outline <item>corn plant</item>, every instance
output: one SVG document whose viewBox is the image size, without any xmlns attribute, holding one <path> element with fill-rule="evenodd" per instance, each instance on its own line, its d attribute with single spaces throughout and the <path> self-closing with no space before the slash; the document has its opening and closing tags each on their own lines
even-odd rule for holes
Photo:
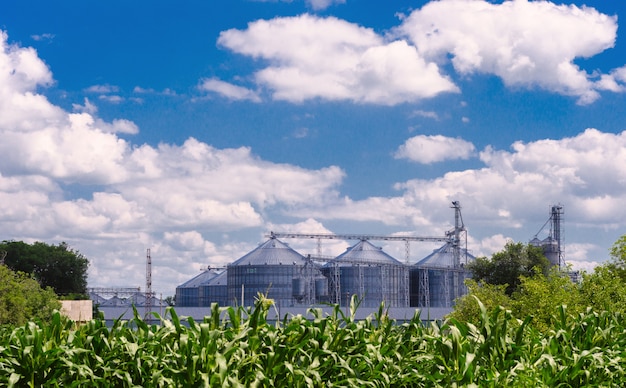
<svg viewBox="0 0 626 388">
<path fill-rule="evenodd" d="M 273 302 L 260 294 L 255 307 L 220 307 L 215 303 L 206 317 L 198 321 L 178 316 L 174 308 L 168 308 L 164 316 L 154 315 L 158 323 L 149 324 L 136 313 L 129 321 L 116 320 L 110 328 L 100 318 L 78 326 L 56 313 L 50 322 L 30 322 L 20 327 L 0 327 L 0 386 L 22 387 L 285 387 L 542 387 L 623 386 L 626 382 L 626 321 L 620 313 L 588 311 L 570 315 L 565 307 L 560 308 L 551 319 L 552 329 L 547 332 L 534 329 L 532 318 L 518 319 L 502 307 L 488 311 L 480 302 L 480 319 L 474 324 L 453 320 L 423 324 L 418 313 L 409 322 L 398 324 L 389 318 L 382 304 L 377 313 L 363 320 L 354 319 L 358 303 L 354 297 L 347 313 L 337 306 L 327 315 L 318 309 L 310 309 L 307 315 L 286 316 L 274 323 L 266 320 Z"/>
</svg>

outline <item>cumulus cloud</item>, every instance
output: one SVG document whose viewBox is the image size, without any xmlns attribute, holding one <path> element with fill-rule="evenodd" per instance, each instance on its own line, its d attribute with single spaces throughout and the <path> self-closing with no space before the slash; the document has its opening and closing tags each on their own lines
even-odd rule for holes
<svg viewBox="0 0 626 388">
<path fill-rule="evenodd" d="M 346 0 L 306 0 L 306 2 L 312 9 L 317 11 L 319 10 L 323 10 L 335 4 L 345 4 Z"/>
<path fill-rule="evenodd" d="M 50 33 L 45 33 L 41 34 L 35 34 L 31 36 L 32 39 L 39 42 L 40 41 L 51 41 L 54 39 L 55 35 Z"/>
<path fill-rule="evenodd" d="M 73 104 L 73 112 L 68 112 L 48 101 L 37 89 L 53 83 L 52 74 L 33 49 L 8 44 L 6 34 L 1 33 L 0 45 L 0 148 L 0 228 L 5 238 L 32 241 L 65 241 L 91 259 L 90 282 L 93 286 L 117 284 L 142 285 L 145 269 L 145 248 L 152 247 L 154 256 L 162 259 L 154 268 L 155 281 L 166 282 L 162 286 L 172 292 L 174 285 L 188 279 L 191 271 L 200 269 L 200 263 L 218 265 L 230 262 L 253 247 L 243 243 L 215 245 L 207 240 L 206 233 L 223 233 L 265 225 L 265 213 L 276 207 L 287 208 L 305 203 L 320 204 L 337 196 L 336 189 L 343 179 L 344 171 L 334 166 L 313 170 L 265 161 L 255 156 L 249 148 L 218 149 L 192 138 L 181 144 L 133 145 L 118 135 L 138 133 L 138 126 L 124 118 L 106 122 L 97 116 L 97 107 L 89 99 Z M 102 93 L 114 91 L 115 87 L 97 86 L 91 91 Z M 180 251 L 180 246 L 188 246 L 188 251 Z"/>
<path fill-rule="evenodd" d="M 374 197 L 358 200 L 343 198 L 328 204 L 325 211 L 304 207 L 292 213 L 304 217 L 314 217 L 319 220 L 349 220 L 399 226 L 412 229 L 418 235 L 444 234 L 446 225 L 453 225 L 450 201 L 459 200 L 462 205 L 463 217 L 471 235 L 488 236 L 478 240 L 470 239 L 470 250 L 476 254 L 489 255 L 501 249 L 508 240 L 526 242 L 534 236 L 549 217 L 549 205 L 560 203 L 565 204 L 566 235 L 603 232 L 597 242 L 581 244 L 565 239 L 565 258 L 577 269 L 588 268 L 588 264 L 605 260 L 608 256 L 607 249 L 625 226 L 626 211 L 622 205 L 626 200 L 626 132 L 614 134 L 588 129 L 576 136 L 559 139 L 546 139 L 529 142 L 515 142 L 509 150 L 498 150 L 488 147 L 479 153 L 483 168 L 449 172 L 432 179 L 415 179 L 395 184 L 399 196 L 385 197 Z"/>
<path fill-rule="evenodd" d="M 119 87 L 114 85 L 105 84 L 103 85 L 93 85 L 85 89 L 86 92 L 91 93 L 97 93 L 104 94 L 115 93 L 119 92 Z"/>
<path fill-rule="evenodd" d="M 255 77 L 257 83 L 270 89 L 274 99 L 298 102 L 316 98 L 388 105 L 414 101 L 435 96 L 445 92 L 458 92 L 457 87 L 446 77 L 442 75 L 435 63 L 425 61 L 414 47 L 403 41 L 387 42 L 372 30 L 333 17 L 323 18 L 310 15 L 303 15 L 295 17 L 285 17 L 251 22 L 245 30 L 233 29 L 221 32 L 218 44 L 237 53 L 267 60 L 270 65 L 256 72 Z"/>
<path fill-rule="evenodd" d="M 249 100 L 255 102 L 260 102 L 261 100 L 257 93 L 249 89 L 214 78 L 203 80 L 200 85 L 199 88 L 204 91 L 214 92 L 232 100 Z"/>
<path fill-rule="evenodd" d="M 558 5 L 550 2 L 508 1 L 498 4 L 482 1 L 451 0 L 430 2 L 421 8 L 412 12 L 395 31 L 396 36 L 408 38 L 425 58 L 443 63 L 451 55 L 453 68 L 461 74 L 484 73 L 498 75 L 508 86 L 539 87 L 553 92 L 577 97 L 580 104 L 591 103 L 599 97 L 598 89 L 606 89 L 594 83 L 594 74 L 589 74 L 574 63 L 575 58 L 588 58 L 614 46 L 617 28 L 617 17 L 605 15 L 590 7 L 571 5 Z"/>
<path fill-rule="evenodd" d="M 411 117 L 420 117 L 427 118 L 435 120 L 439 120 L 439 116 L 436 112 L 432 111 L 416 110 L 411 113 Z"/>
<path fill-rule="evenodd" d="M 459 138 L 452 138 L 439 135 L 430 136 L 424 135 L 419 135 L 409 139 L 402 145 L 398 149 L 394 155 L 395 159 L 406 159 L 417 163 L 428 164 L 449 160 L 462 159 L 467 159 L 472 156 L 475 150 L 475 146 L 471 143 Z"/>
<path fill-rule="evenodd" d="M 591 7 L 519 0 L 495 4 L 485 1 L 449 0 L 431 2 L 403 17 L 401 24 L 383 36 L 370 29 L 332 17 L 323 18 L 311 15 L 304 15 L 251 22 L 245 30 L 231 29 L 221 33 L 217 43 L 236 53 L 263 60 L 264 67 L 254 73 L 256 83 L 270 91 L 274 99 L 298 103 L 309 99 L 342 100 L 364 103 L 391 105 L 428 99 L 446 92 L 459 92 L 458 88 L 443 71 L 448 62 L 459 76 L 467 76 L 475 73 L 492 74 L 501 78 L 508 87 L 538 87 L 551 92 L 576 97 L 578 104 L 591 104 L 600 97 L 600 91 L 624 92 L 626 88 L 622 67 L 603 75 L 597 71 L 588 72 L 574 62 L 579 58 L 588 58 L 614 47 L 617 29 L 617 17 L 603 14 Z M 311 7 L 321 9 L 330 5 L 332 0 L 311 1 Z M 215 84 L 214 89 L 225 88 L 229 85 Z"/>
</svg>

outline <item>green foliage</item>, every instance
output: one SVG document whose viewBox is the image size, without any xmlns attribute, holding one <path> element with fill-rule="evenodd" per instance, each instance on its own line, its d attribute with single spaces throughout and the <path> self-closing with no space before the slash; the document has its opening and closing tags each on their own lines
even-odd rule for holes
<svg viewBox="0 0 626 388">
<path fill-rule="evenodd" d="M 61 307 L 54 293 L 50 288 L 42 289 L 37 281 L 22 273 L 15 273 L 5 266 L 0 265 L 0 325 L 23 325 L 27 320 L 38 319 L 45 321 L 49 320 L 55 310 Z"/>
<path fill-rule="evenodd" d="M 520 284 L 520 276 L 532 277 L 537 273 L 535 269 L 538 268 L 540 273 L 547 275 L 551 266 L 549 260 L 545 257 L 541 248 L 526 244 L 509 242 L 505 246 L 504 250 L 496 253 L 489 259 L 484 257 L 478 258 L 472 263 L 468 264 L 468 268 L 472 271 L 474 279 L 480 282 L 497 285 L 506 285 L 506 294 L 510 295 L 514 293 Z"/>
<path fill-rule="evenodd" d="M 485 283 L 479 283 L 471 279 L 467 279 L 466 284 L 468 288 L 468 294 L 460 298 L 456 301 L 454 309 L 450 317 L 463 322 L 478 322 L 481 316 L 481 311 L 480 304 L 484 305 L 489 311 L 500 306 L 510 308 L 512 301 L 510 297 L 505 293 L 506 285 L 496 285 Z"/>
<path fill-rule="evenodd" d="M 33 245 L 18 241 L 3 241 L 0 245 L 0 251 L 6 251 L 5 264 L 13 270 L 30 274 L 39 281 L 42 287 L 50 287 L 59 295 L 68 295 L 72 294 L 83 295 L 87 294 L 87 270 L 90 262 L 80 253 L 71 249 L 64 243 L 57 245 L 50 245 L 37 241 Z"/>
<path fill-rule="evenodd" d="M 626 313 L 626 284 L 623 279 L 621 270 L 617 269 L 611 263 L 595 267 L 593 274 L 584 274 L 580 289 L 580 297 L 586 306 L 592 306 L 595 310 L 600 311 L 607 310 Z"/>
<path fill-rule="evenodd" d="M 479 317 L 475 324 L 450 319 L 438 324 L 424 325 L 418 315 L 405 324 L 397 324 L 387 316 L 382 305 L 377 314 L 361 321 L 354 321 L 355 299 L 348 314 L 337 306 L 327 317 L 313 308 L 308 318 L 298 315 L 273 323 L 267 322 L 267 313 L 273 302 L 261 296 L 253 309 L 212 306 L 209 315 L 199 322 L 181 317 L 169 306 L 158 324 L 148 325 L 137 312 L 131 321 L 116 321 L 110 329 L 99 318 L 78 327 L 57 313 L 49 323 L 31 322 L 19 327 L 0 329 L 0 386 L 15 387 L 63 386 L 118 387 L 471 387 L 548 387 L 623 386 L 626 382 L 626 321 L 621 314 L 607 312 L 570 314 L 565 307 L 556 308 L 552 317 L 553 328 L 544 334 L 533 327 L 531 317 L 519 321 L 510 310 L 500 308 L 488 309 L 478 300 Z"/>
<path fill-rule="evenodd" d="M 626 268 L 618 265 L 617 253 L 626 249 L 626 238 L 623 237 L 614 244 L 612 249 L 614 261 L 597 267 L 592 274 L 583 273 L 582 283 L 573 283 L 567 275 L 555 267 L 550 269 L 547 274 L 542 273 L 539 267 L 535 267 L 532 276 L 520 275 L 515 291 L 509 294 L 504 285 L 496 285 L 485 282 L 467 281 L 469 293 L 458 300 L 450 317 L 462 321 L 477 323 L 480 314 L 476 299 L 480 299 L 489 311 L 498 305 L 511 310 L 518 317 L 532 316 L 534 328 L 542 332 L 547 332 L 553 325 L 554 312 L 561 306 L 566 305 L 570 313 L 575 314 L 583 313 L 589 308 L 596 312 L 609 311 L 626 314 L 626 284 L 624 276 Z M 492 262 L 502 262 L 502 257 L 498 258 L 496 253 Z M 491 262 L 487 259 L 481 259 L 485 262 Z M 483 262 L 477 268 L 483 268 Z"/>
<path fill-rule="evenodd" d="M 622 281 L 626 281 L 626 235 L 623 235 L 613 244 L 610 250 L 610 254 L 611 260 L 606 265 L 610 270 L 618 275 L 622 280 Z"/>
<path fill-rule="evenodd" d="M 555 267 L 550 272 L 547 277 L 541 274 L 531 277 L 522 276 L 520 279 L 520 285 L 517 290 L 512 296 L 512 309 L 515 315 L 520 317 L 533 316 L 533 326 L 543 332 L 547 332 L 553 324 L 552 319 L 555 311 L 562 306 L 567 306 L 569 311 L 576 312 L 581 311 L 582 309 L 578 285 L 572 282 L 568 275 Z"/>
</svg>

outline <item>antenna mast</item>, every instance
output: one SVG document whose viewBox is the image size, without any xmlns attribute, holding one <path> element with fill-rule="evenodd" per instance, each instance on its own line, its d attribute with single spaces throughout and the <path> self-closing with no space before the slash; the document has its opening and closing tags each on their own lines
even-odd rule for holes
<svg viewBox="0 0 626 388">
<path fill-rule="evenodd" d="M 146 264 L 146 280 L 145 307 L 145 319 L 149 319 L 149 314 L 151 313 L 152 307 L 152 263 L 150 251 L 150 248 L 147 249 Z"/>
</svg>

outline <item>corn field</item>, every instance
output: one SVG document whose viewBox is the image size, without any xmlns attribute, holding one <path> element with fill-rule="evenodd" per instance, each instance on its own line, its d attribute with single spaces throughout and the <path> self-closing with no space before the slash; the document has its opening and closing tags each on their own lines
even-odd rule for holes
<svg viewBox="0 0 626 388">
<path fill-rule="evenodd" d="M 623 315 L 591 311 L 571 317 L 564 307 L 554 313 L 551 331 L 543 334 L 533 328 L 531 317 L 519 321 L 502 308 L 488 311 L 482 306 L 480 324 L 474 325 L 451 320 L 424 325 L 417 315 L 408 323 L 397 324 L 386 316 L 382 305 L 378 313 L 365 320 L 354 321 L 356 302 L 345 313 L 337 307 L 331 315 L 322 316 L 321 311 L 311 309 L 311 317 L 293 316 L 272 324 L 265 319 L 272 302 L 261 297 L 254 308 L 212 307 L 210 314 L 201 322 L 179 318 L 174 309 L 169 308 L 158 324 L 148 324 L 135 313 L 135 319 L 115 322 L 112 327 L 97 319 L 79 326 L 55 313 L 51 323 L 30 323 L 17 327 L 0 329 L 0 386 L 20 387 L 296 387 L 618 387 L 626 384 L 626 324 Z"/>
</svg>

